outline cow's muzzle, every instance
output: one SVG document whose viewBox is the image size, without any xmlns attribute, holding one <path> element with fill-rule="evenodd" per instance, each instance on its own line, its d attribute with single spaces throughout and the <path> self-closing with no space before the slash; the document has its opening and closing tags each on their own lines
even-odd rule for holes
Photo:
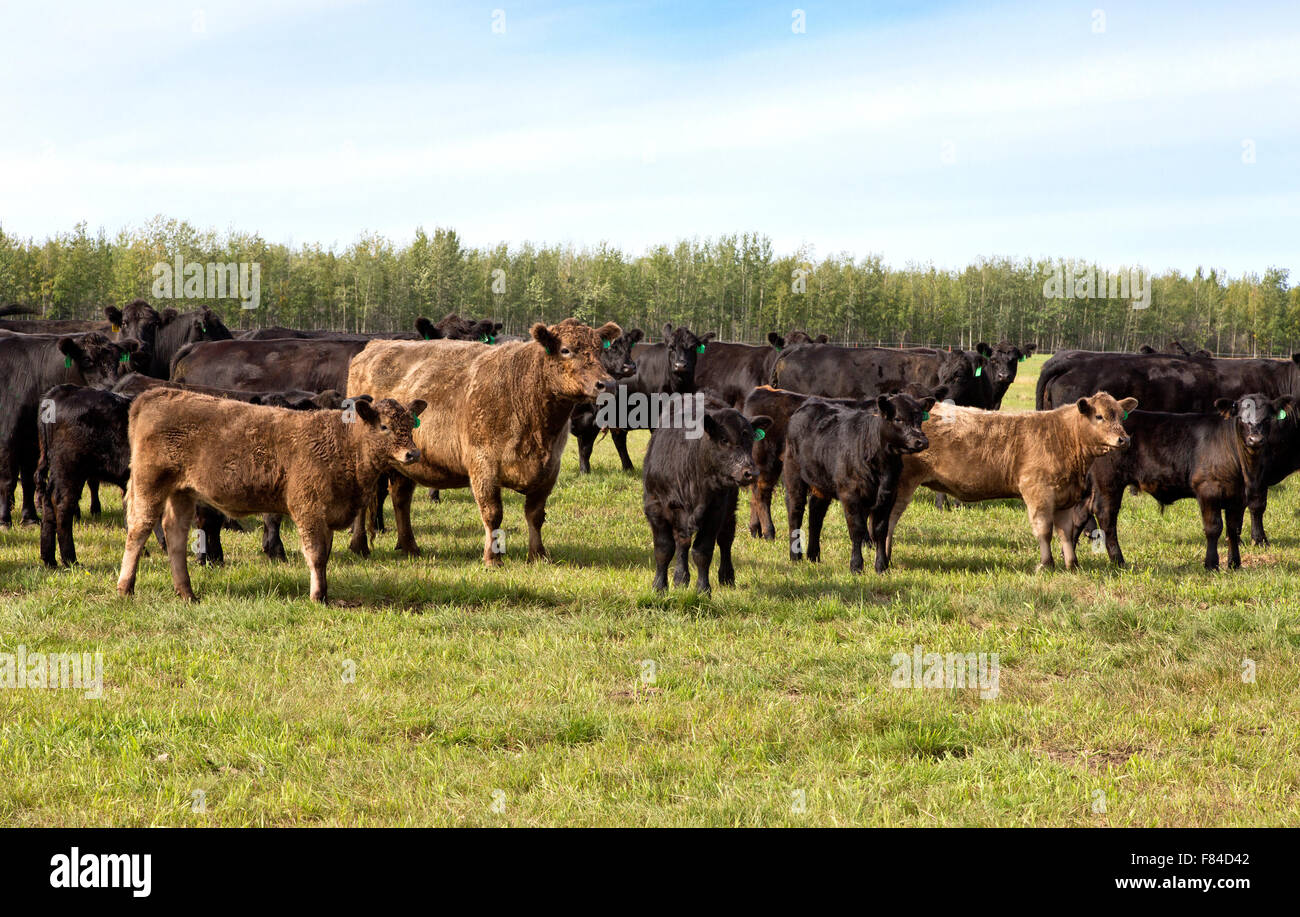
<svg viewBox="0 0 1300 917">
<path fill-rule="evenodd" d="M 407 449 L 402 455 L 401 460 L 403 464 L 411 464 L 419 460 L 421 453 L 418 448 Z"/>
<path fill-rule="evenodd" d="M 610 392 L 614 392 L 617 384 L 612 377 L 606 377 L 598 380 L 594 383 L 595 393 Z"/>
</svg>

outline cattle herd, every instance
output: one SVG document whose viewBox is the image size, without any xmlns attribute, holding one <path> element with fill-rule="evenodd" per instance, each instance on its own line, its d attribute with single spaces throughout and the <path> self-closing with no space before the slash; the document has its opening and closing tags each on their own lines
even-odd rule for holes
<svg viewBox="0 0 1300 917">
<path fill-rule="evenodd" d="M 769 335 L 766 346 L 730 343 L 667 324 L 659 344 L 611 322 L 596 328 L 575 320 L 533 325 L 527 337 L 502 336 L 500 323 L 451 315 L 436 323 L 420 318 L 410 333 L 360 334 L 275 327 L 233 334 L 209 308 L 182 313 L 137 300 L 95 322 L 35 320 L 21 305 L 0 309 L 0 364 L 8 381 L 0 409 L 0 528 L 10 528 L 18 486 L 22 483 L 21 523 L 41 525 L 40 554 L 46 566 L 75 563 L 74 521 L 86 486 L 96 515 L 101 483 L 124 488 L 126 532 L 118 592 L 131 595 L 141 554 L 152 533 L 166 550 L 177 595 L 193 600 L 187 562 L 222 563 L 221 531 L 239 517 L 261 514 L 265 555 L 285 560 L 278 526 L 287 514 L 298 530 L 314 600 L 327 600 L 326 570 L 334 531 L 351 527 L 350 550 L 368 555 L 390 495 L 398 551 L 420 554 L 410 512 L 415 489 L 469 488 L 481 514 L 484 564 L 501 564 L 504 554 L 502 490 L 523 494 L 529 560 L 547 558 L 541 530 L 570 433 L 578 440 L 580 474 L 589 472 L 593 442 L 608 431 L 625 471 L 636 468 L 627 446 L 628 428 L 652 429 L 643 463 L 644 507 L 653 545 L 655 589 L 664 589 L 675 557 L 674 583 L 708 590 L 715 547 L 720 584 L 735 584 L 732 553 L 740 488 L 749 488 L 751 536 L 775 539 L 770 504 L 779 481 L 786 501 L 790 560 L 819 561 L 822 524 L 832 501 L 840 501 L 851 542 L 850 570 L 860 572 L 869 546 L 877 573 L 889 568 L 898 520 L 918 486 L 962 502 L 1012 498 L 1024 501 L 1043 567 L 1053 567 L 1053 536 L 1072 569 L 1080 536 L 1102 540 L 1113 563 L 1124 564 L 1115 523 L 1125 488 L 1148 492 L 1163 505 L 1190 496 L 1200 504 L 1209 570 L 1219 565 L 1218 543 L 1226 523 L 1229 567 L 1239 566 L 1243 513 L 1250 508 L 1254 542 L 1267 543 L 1263 522 L 1268 490 L 1300 467 L 1300 354 L 1289 360 L 1227 360 L 1181 347 L 1132 353 L 1056 352 L 1041 369 L 1034 412 L 1001 412 L 1002 399 L 1033 345 L 979 344 L 973 349 L 842 347 L 799 331 Z M 601 420 L 601 398 L 654 405 L 637 419 Z"/>
</svg>

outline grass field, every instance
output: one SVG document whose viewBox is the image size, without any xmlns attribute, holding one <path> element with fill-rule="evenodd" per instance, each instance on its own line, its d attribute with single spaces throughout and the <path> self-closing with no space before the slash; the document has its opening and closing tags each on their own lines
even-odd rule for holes
<svg viewBox="0 0 1300 917">
<path fill-rule="evenodd" d="M 852 577 L 841 510 L 829 512 L 821 566 L 787 562 L 783 509 L 777 510 L 778 542 L 750 540 L 743 511 L 736 546 L 737 588 L 653 595 L 650 532 L 642 514 L 640 478 L 622 474 L 607 439 L 600 442 L 590 478 L 579 478 L 571 443 L 544 533 L 554 564 L 527 565 L 521 497 L 506 498 L 507 566 L 493 571 L 480 566 L 481 526 L 467 491 L 445 493 L 439 506 L 417 495 L 416 529 L 425 557 L 398 559 L 390 530 L 367 562 L 353 558 L 337 535 L 328 607 L 313 605 L 293 527 L 286 525 L 287 566 L 263 561 L 256 532 L 225 534 L 227 566 L 192 569 L 201 604 L 179 603 L 157 546 L 143 563 L 134 601 L 113 593 L 122 547 L 120 499 L 105 487 L 106 514 L 76 531 L 82 568 L 48 572 L 39 565 L 35 528 L 0 533 L 0 652 L 103 652 L 106 691 L 97 701 L 75 690 L 0 689 L 0 823 L 8 825 L 1300 825 L 1300 636 L 1295 588 L 1300 535 L 1294 486 L 1275 493 L 1268 517 L 1273 546 L 1247 549 L 1242 571 L 1207 574 L 1200 565 L 1203 542 L 1194 502 L 1159 512 L 1151 499 L 1127 497 L 1119 532 L 1132 569 L 1117 573 L 1084 547 L 1082 572 L 1034 574 L 1037 552 L 1020 503 L 1003 502 L 939 512 L 924 489 L 901 522 L 891 571 Z M 920 645 L 928 653 L 998 653 L 1000 693 L 893 687 L 891 657 Z M 1029 409 L 1040 356 L 1024 364 L 1006 407 Z M 632 436 L 638 469 L 647 435 Z"/>
</svg>

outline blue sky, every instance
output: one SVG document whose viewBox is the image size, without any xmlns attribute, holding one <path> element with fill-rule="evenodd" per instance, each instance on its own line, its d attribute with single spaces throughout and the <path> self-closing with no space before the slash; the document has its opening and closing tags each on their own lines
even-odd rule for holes
<svg viewBox="0 0 1300 917">
<path fill-rule="evenodd" d="M 275 241 L 347 245 L 365 229 L 405 242 L 418 226 L 454 226 L 469 244 L 607 241 L 637 252 L 654 243 L 754 230 L 769 234 L 780 252 L 798 247 L 958 267 L 981 255 L 1062 256 L 1161 269 L 1300 270 L 1300 4 L 1288 3 L 683 3 L 484 3 L 222 2 L 2 4 L 0 222 L 7 232 L 40 237 L 84 222 L 113 231 L 165 214 L 203 227 L 252 229 Z M 805 32 L 792 30 L 796 8 L 804 10 Z"/>
</svg>

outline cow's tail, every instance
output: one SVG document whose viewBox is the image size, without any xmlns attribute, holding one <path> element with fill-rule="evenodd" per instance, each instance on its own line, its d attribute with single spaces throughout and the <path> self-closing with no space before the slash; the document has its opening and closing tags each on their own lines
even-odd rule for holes
<svg viewBox="0 0 1300 917">
<path fill-rule="evenodd" d="M 1054 407 L 1047 396 L 1047 387 L 1056 377 L 1055 367 L 1045 365 L 1040 372 L 1036 383 L 1035 400 L 1035 410 L 1050 410 Z"/>
<path fill-rule="evenodd" d="M 176 371 L 180 363 L 190 352 L 194 347 L 196 342 L 188 342 L 181 346 L 172 358 L 169 368 L 169 378 L 173 380 L 177 379 Z"/>
<path fill-rule="evenodd" d="M 37 425 L 38 431 L 39 455 L 35 482 L 36 494 L 43 515 L 47 497 L 52 499 L 50 492 L 50 463 L 49 459 L 54 447 L 50 440 L 52 436 L 53 424 L 38 421 Z"/>
<path fill-rule="evenodd" d="M 15 303 L 7 306 L 0 307 L 0 317 L 23 314 L 37 314 L 38 310 L 29 306 Z"/>
</svg>

